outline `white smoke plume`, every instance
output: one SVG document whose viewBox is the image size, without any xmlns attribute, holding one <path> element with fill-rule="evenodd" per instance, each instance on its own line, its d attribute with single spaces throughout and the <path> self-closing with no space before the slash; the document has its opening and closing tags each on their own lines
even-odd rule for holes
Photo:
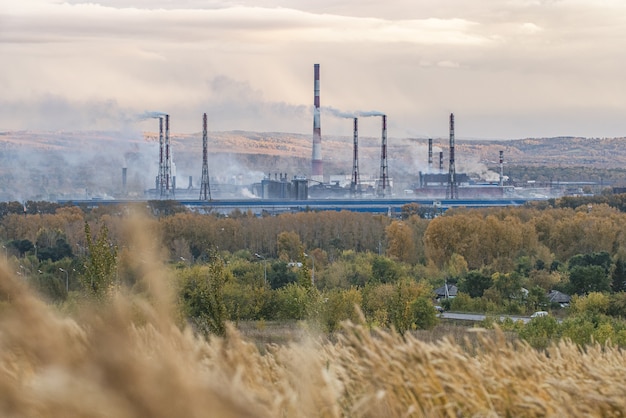
<svg viewBox="0 0 626 418">
<path fill-rule="evenodd" d="M 322 112 L 327 113 L 333 116 L 341 118 L 353 118 L 357 116 L 356 113 L 352 112 L 347 112 L 336 109 L 332 107 L 326 107 L 326 106 L 321 108 Z"/>
<path fill-rule="evenodd" d="M 385 113 L 378 111 L 373 110 L 371 111 L 364 111 L 348 112 L 344 111 L 331 107 L 326 106 L 321 108 L 322 111 L 336 117 L 343 118 L 367 117 L 384 116 Z"/>
<path fill-rule="evenodd" d="M 137 119 L 142 120 L 155 118 L 159 118 L 167 115 L 166 113 L 157 111 L 145 111 L 145 112 L 139 115 L 137 115 Z"/>
<path fill-rule="evenodd" d="M 366 117 L 383 116 L 386 114 L 385 113 L 378 111 L 359 111 L 355 113 L 357 114 L 356 115 L 360 117 Z"/>
</svg>

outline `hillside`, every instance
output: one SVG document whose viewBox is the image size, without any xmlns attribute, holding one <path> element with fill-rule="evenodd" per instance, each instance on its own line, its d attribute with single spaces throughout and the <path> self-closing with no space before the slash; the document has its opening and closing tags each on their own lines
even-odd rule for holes
<svg viewBox="0 0 626 418">
<path fill-rule="evenodd" d="M 89 196 L 110 196 L 120 192 L 122 167 L 127 168 L 127 192 L 132 196 L 142 197 L 144 189 L 153 188 L 158 168 L 159 155 L 158 132 L 44 132 L 20 131 L 16 132 L 0 132 L 0 200 L 52 199 L 74 195 Z M 505 167 L 525 167 L 526 178 L 533 178 L 532 167 L 563 170 L 569 167 L 581 167 L 586 170 L 620 169 L 626 165 L 626 151 L 621 145 L 625 138 L 585 138 L 560 137 L 501 141 L 473 140 L 456 140 L 456 170 L 485 178 L 494 176 L 500 150 L 504 151 Z M 214 182 L 248 184 L 260 181 L 266 174 L 310 175 L 311 136 L 291 133 L 231 131 L 209 133 L 209 173 Z M 427 171 L 427 138 L 388 138 L 389 173 L 392 177 L 405 180 L 408 185 L 420 171 Z M 200 180 L 202 158 L 202 133 L 184 135 L 171 133 L 171 152 L 178 180 L 178 187 L 185 187 L 190 180 L 195 188 Z M 353 137 L 325 135 L 322 144 L 325 174 L 349 175 L 352 169 Z M 359 166 L 362 177 L 378 177 L 380 163 L 380 138 L 362 137 L 359 141 Z M 434 138 L 434 168 L 438 168 L 440 151 L 444 152 L 444 168 L 448 166 L 448 138 Z M 589 176 L 602 177 L 606 174 L 594 174 Z"/>
</svg>

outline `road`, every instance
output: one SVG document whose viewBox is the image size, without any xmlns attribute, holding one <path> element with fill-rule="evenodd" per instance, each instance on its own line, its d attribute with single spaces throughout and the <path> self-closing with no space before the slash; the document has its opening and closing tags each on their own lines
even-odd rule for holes
<svg viewBox="0 0 626 418">
<path fill-rule="evenodd" d="M 475 321 L 481 321 L 485 319 L 486 315 L 482 314 L 462 313 L 447 312 L 443 312 L 440 317 L 446 319 L 460 320 Z M 520 320 L 526 323 L 530 321 L 530 317 L 514 316 L 504 315 L 500 315 L 499 317 L 501 321 L 507 317 L 511 318 L 514 322 Z"/>
</svg>

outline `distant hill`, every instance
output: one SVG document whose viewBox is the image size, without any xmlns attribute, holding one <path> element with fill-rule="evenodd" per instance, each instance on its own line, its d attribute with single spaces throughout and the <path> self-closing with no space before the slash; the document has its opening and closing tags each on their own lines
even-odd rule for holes
<svg viewBox="0 0 626 418">
<path fill-rule="evenodd" d="M 140 197 L 145 189 L 153 187 L 158 168 L 159 156 L 158 132 L 44 132 L 20 131 L 16 132 L 0 132 L 0 200 L 52 199 L 77 194 L 84 196 L 110 196 L 120 192 L 122 167 L 128 168 L 127 192 Z M 500 150 L 504 151 L 505 167 L 538 167 L 559 169 L 581 167 L 590 170 L 620 169 L 626 165 L 626 149 L 622 146 L 625 138 L 589 138 L 559 137 L 500 141 L 456 139 L 456 162 L 458 171 L 494 178 Z M 209 133 L 209 172 L 214 182 L 249 184 L 258 181 L 266 174 L 310 175 L 311 135 L 270 132 L 229 131 Z M 389 175 L 408 184 L 416 178 L 419 171 L 427 171 L 427 138 L 397 138 L 389 137 L 388 142 Z M 172 133 L 170 141 L 179 187 L 188 183 L 190 176 L 195 187 L 199 181 L 202 161 L 202 133 L 184 135 Z M 353 137 L 325 135 L 321 140 L 325 174 L 349 175 L 352 167 Z M 380 162 L 380 138 L 362 137 L 359 141 L 359 167 L 363 176 L 378 177 Z M 438 168 L 440 151 L 444 152 L 444 168 L 448 170 L 448 138 L 434 138 L 434 170 Z"/>
</svg>

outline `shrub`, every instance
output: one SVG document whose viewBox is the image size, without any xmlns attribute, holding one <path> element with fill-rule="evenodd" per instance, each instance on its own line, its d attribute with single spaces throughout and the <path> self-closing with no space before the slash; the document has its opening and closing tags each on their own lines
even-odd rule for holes
<svg viewBox="0 0 626 418">
<path fill-rule="evenodd" d="M 539 349 L 545 349 L 559 337 L 559 326 L 557 320 L 552 316 L 544 316 L 535 318 L 534 318 L 519 330 L 519 336 L 533 347 Z"/>
<path fill-rule="evenodd" d="M 312 302 L 309 293 L 306 288 L 298 284 L 291 283 L 275 291 L 275 307 L 276 319 L 289 320 L 301 320 L 306 319 L 308 312 Z"/>
<path fill-rule="evenodd" d="M 341 321 L 350 320 L 353 322 L 360 322 L 357 308 L 360 309 L 362 301 L 362 296 L 360 292 L 357 288 L 351 288 L 346 290 L 333 290 L 322 294 L 322 301 L 320 309 L 320 324 L 325 331 L 332 332 L 336 331 L 339 327 Z"/>
</svg>

